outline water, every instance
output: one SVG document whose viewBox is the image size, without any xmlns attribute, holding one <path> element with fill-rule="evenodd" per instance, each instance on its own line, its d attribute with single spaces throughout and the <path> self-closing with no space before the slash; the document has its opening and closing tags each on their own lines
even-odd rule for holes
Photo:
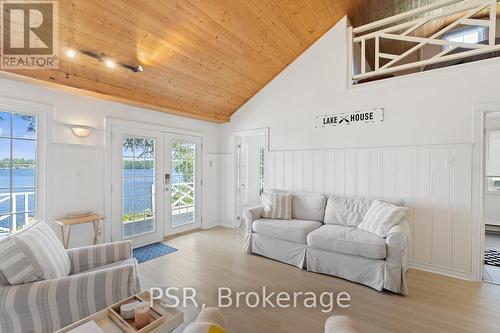
<svg viewBox="0 0 500 333">
<path fill-rule="evenodd" d="M 154 211 L 153 203 L 154 201 L 154 169 L 123 169 L 123 214 L 141 213 L 148 209 Z M 4 215 L 9 213 L 11 203 L 7 196 L 1 194 L 8 194 L 10 190 L 10 175 L 8 169 L 0 169 L 0 201 L 6 200 L 0 203 L 0 228 L 10 228 L 11 222 L 11 217 Z M 28 169 L 14 169 L 12 177 L 13 193 L 27 192 L 34 192 L 34 187 L 36 183 L 35 177 L 36 173 L 34 168 Z M 16 203 L 17 211 L 23 211 L 25 203 L 25 195 L 19 195 L 15 197 Z M 33 193 L 28 196 L 28 207 L 30 211 L 35 211 L 35 197 Z M 16 220 L 17 227 L 20 227 L 25 224 L 25 214 L 18 214 Z M 175 172 L 172 176 L 172 183 L 183 182 L 182 175 Z M 33 213 L 29 213 L 28 216 L 33 216 Z"/>
<path fill-rule="evenodd" d="M 143 212 L 147 209 L 153 210 L 153 202 L 154 190 L 153 186 L 154 182 L 154 169 L 123 169 L 123 213 L 126 214 L 139 213 Z M 135 190 L 135 197 L 134 194 L 134 188 Z"/>
</svg>

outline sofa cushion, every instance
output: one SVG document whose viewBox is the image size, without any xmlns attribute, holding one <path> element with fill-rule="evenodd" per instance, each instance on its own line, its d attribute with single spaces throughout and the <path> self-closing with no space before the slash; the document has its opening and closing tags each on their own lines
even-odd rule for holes
<svg viewBox="0 0 500 333">
<path fill-rule="evenodd" d="M 386 237 L 390 229 L 398 224 L 406 215 L 409 209 L 405 207 L 401 207 L 382 201 L 374 200 L 371 205 L 363 220 L 363 222 L 358 225 L 358 228 L 371 232 L 381 237 Z"/>
<path fill-rule="evenodd" d="M 302 220 L 284 220 L 264 219 L 260 219 L 253 222 L 253 231 L 271 237 L 283 240 L 304 244 L 306 244 L 307 235 L 312 231 L 322 226 L 321 222 Z"/>
<path fill-rule="evenodd" d="M 319 193 L 294 193 L 292 200 L 292 219 L 308 220 L 322 222 L 324 218 L 326 202 L 326 199 L 324 195 Z"/>
<path fill-rule="evenodd" d="M 354 227 L 361 223 L 372 202 L 372 199 L 364 198 L 354 198 L 335 196 L 330 196 L 327 201 L 324 220 L 324 224 L 330 224 L 348 226 Z"/>
<path fill-rule="evenodd" d="M 311 232 L 307 237 L 307 244 L 313 248 L 334 252 L 376 259 L 384 259 L 386 256 L 386 247 L 385 240 L 372 233 L 352 227 L 336 225 L 325 225 Z"/>
<path fill-rule="evenodd" d="M 279 219 L 283 219 L 288 220 L 292 218 L 292 193 L 286 193 L 270 192 L 263 195 L 262 198 L 263 209 L 262 216 L 266 218 Z"/>
</svg>

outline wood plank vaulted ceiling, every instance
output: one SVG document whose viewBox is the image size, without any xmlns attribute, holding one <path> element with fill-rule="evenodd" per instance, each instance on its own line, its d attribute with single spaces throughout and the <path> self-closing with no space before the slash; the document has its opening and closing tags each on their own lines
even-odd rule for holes
<svg viewBox="0 0 500 333">
<path fill-rule="evenodd" d="M 394 0 L 110 0 L 59 0 L 60 65 L 58 70 L 10 70 L 15 74 L 50 83 L 78 89 L 86 94 L 184 116 L 216 122 L 228 122 L 230 116 L 343 17 L 347 15 L 355 27 L 433 2 L 429 0 L 398 1 Z M 63 56 L 67 48 L 82 49 L 110 55 L 118 62 L 132 65 L 141 64 L 144 68 L 144 73 L 133 73 L 120 68 L 110 69 L 93 59 L 81 56 L 71 61 Z"/>
</svg>

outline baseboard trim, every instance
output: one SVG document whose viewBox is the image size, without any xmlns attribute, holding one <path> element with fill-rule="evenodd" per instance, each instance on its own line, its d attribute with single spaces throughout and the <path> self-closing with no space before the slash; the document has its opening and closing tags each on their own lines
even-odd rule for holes
<svg viewBox="0 0 500 333">
<path fill-rule="evenodd" d="M 473 277 L 472 273 L 470 273 L 455 271 L 450 270 L 424 264 L 414 262 L 410 261 L 409 264 L 409 268 L 416 269 L 445 276 L 446 276 L 463 280 L 478 282 Z"/>
<path fill-rule="evenodd" d="M 201 228 L 196 228 L 194 229 L 182 232 L 177 233 L 173 235 L 164 236 L 163 240 L 165 241 L 170 240 L 174 238 L 189 234 L 198 232 L 204 230 Z"/>
<path fill-rule="evenodd" d="M 218 221 L 218 226 L 233 229 L 237 229 L 239 226 L 238 227 L 237 223 L 229 221 Z"/>
</svg>

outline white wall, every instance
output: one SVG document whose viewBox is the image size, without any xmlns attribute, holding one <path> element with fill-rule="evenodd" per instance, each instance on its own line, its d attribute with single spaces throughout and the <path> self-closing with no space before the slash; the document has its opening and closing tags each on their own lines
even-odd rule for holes
<svg viewBox="0 0 500 333">
<path fill-rule="evenodd" d="M 500 60 L 496 59 L 397 78 L 348 88 L 346 80 L 347 46 L 346 19 L 335 26 L 231 117 L 231 122 L 221 126 L 220 140 L 223 152 L 232 153 L 229 139 L 233 131 L 266 127 L 270 128 L 270 150 L 276 154 L 284 152 L 347 150 L 361 146 L 371 154 L 383 147 L 394 147 L 398 149 L 409 147 L 443 145 L 472 144 L 472 114 L 474 105 L 499 99 L 498 90 L 500 83 Z M 438 183 L 416 184 L 425 187 L 419 199 L 430 203 L 427 208 L 440 214 L 436 220 L 446 219 L 446 222 L 420 231 L 419 241 L 428 244 L 449 244 L 455 235 L 448 233 L 453 229 L 448 222 L 450 199 L 445 196 L 449 195 L 448 179 Z M 451 258 L 458 258 L 463 252 L 455 245 L 451 248 L 438 247 L 441 252 L 433 254 L 437 261 L 427 256 L 429 248 L 421 244 L 414 244 L 415 248 L 427 252 L 412 253 L 412 261 L 414 266 L 456 276 L 471 278 L 477 273 L 474 268 L 479 262 L 476 239 L 474 235 L 471 242 L 464 243 L 467 248 L 464 252 L 472 254 L 470 266 L 461 265 L 460 274 L 449 265 Z M 385 120 L 381 123 L 360 125 L 350 127 L 314 128 L 314 117 L 318 115 L 354 111 L 383 106 L 385 110 Z M 437 170 L 438 174 L 428 174 L 430 178 L 450 175 L 448 171 Z M 463 173 L 464 183 L 471 185 L 471 173 Z M 417 223 L 431 224 L 431 218 L 422 217 Z M 472 228 L 472 221 L 469 217 L 465 222 L 465 229 Z M 361 184 L 367 180 L 356 174 L 355 181 Z M 437 193 L 442 200 L 435 200 L 431 193 Z M 470 160 L 462 160 L 466 167 L 470 167 Z M 289 168 L 284 168 L 285 177 L 290 174 Z M 437 233 L 433 233 L 433 227 L 442 228 Z M 463 191 L 471 192 L 472 188 L 464 188 Z M 437 163 L 444 166 L 440 158 Z M 399 165 L 394 172 L 401 171 Z M 227 206 L 229 212 L 234 208 Z M 421 208 L 416 205 L 413 210 Z M 450 259 L 444 260 L 447 255 Z"/>
<path fill-rule="evenodd" d="M 203 206 L 204 227 L 209 227 L 217 224 L 218 208 L 217 197 L 212 194 L 218 190 L 217 182 L 218 172 L 218 126 L 207 122 L 194 120 L 116 103 L 106 101 L 13 81 L 0 79 L 0 96 L 52 105 L 54 110 L 53 157 L 53 180 L 49 182 L 49 189 L 53 196 L 48 208 L 48 219 L 52 220 L 73 211 L 93 210 L 104 214 L 104 167 L 105 135 L 105 117 L 136 121 L 200 132 L 204 137 L 204 177 Z M 71 239 L 71 246 L 88 245 L 91 241 L 91 229 L 87 224 L 73 228 Z M 88 138 L 76 138 L 66 124 L 81 124 L 97 128 Z M 106 232 L 106 236 L 110 238 L 110 232 Z M 109 219 L 106 223 L 109 228 Z"/>
</svg>

